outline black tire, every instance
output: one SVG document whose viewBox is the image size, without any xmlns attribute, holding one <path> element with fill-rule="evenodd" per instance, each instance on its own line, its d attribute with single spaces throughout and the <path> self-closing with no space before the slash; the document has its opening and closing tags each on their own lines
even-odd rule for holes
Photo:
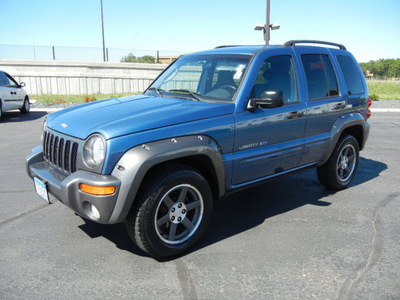
<svg viewBox="0 0 400 300">
<path fill-rule="evenodd" d="M 30 105 L 29 98 L 27 97 L 25 97 L 23 105 L 21 109 L 20 110 L 22 114 L 26 114 L 29 113 L 30 109 Z"/>
<path fill-rule="evenodd" d="M 211 218 L 213 200 L 211 190 L 207 182 L 200 173 L 193 169 L 185 166 L 177 165 L 169 167 L 158 173 L 147 182 L 141 190 L 139 197 L 133 207 L 126 220 L 126 225 L 130 236 L 137 246 L 155 258 L 169 258 L 185 252 L 194 245 L 204 232 Z"/>
<path fill-rule="evenodd" d="M 347 188 L 352 181 L 357 171 L 359 160 L 359 145 L 354 136 L 345 133 L 339 140 L 333 152 L 327 162 L 323 165 L 317 168 L 317 172 L 320 183 L 329 189 L 336 190 L 341 190 Z"/>
</svg>

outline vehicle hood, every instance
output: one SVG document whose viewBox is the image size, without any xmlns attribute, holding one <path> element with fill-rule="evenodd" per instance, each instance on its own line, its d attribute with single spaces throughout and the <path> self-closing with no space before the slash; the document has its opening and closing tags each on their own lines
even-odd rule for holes
<svg viewBox="0 0 400 300">
<path fill-rule="evenodd" d="M 139 95 L 98 101 L 69 108 L 50 114 L 47 119 L 47 126 L 52 129 L 71 136 L 81 139 L 85 139 L 90 135 L 94 133 L 100 133 L 107 139 L 143 131 L 214 117 L 233 113 L 234 109 L 234 103 L 214 103 L 194 101 L 188 99 Z"/>
</svg>

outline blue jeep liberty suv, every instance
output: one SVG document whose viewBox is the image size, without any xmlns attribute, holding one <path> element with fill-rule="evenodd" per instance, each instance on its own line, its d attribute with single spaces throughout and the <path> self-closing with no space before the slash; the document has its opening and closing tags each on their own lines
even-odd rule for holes
<svg viewBox="0 0 400 300">
<path fill-rule="evenodd" d="M 43 127 L 42 142 L 26 159 L 27 172 L 34 180 L 36 192 L 50 203 L 49 193 L 81 216 L 102 224 L 126 223 L 130 237 L 143 250 L 153 257 L 164 258 L 175 256 L 189 249 L 203 234 L 210 220 L 214 201 L 227 193 L 310 167 L 316 167 L 319 181 L 329 189 L 338 190 L 348 187 L 355 175 L 359 161 L 359 151 L 363 149 L 369 133 L 370 100 L 364 76 L 356 60 L 343 45 L 321 41 L 295 40 L 280 46 L 223 46 L 212 50 L 185 55 L 174 62 L 140 95 L 104 100 L 65 109 L 48 115 Z"/>
</svg>

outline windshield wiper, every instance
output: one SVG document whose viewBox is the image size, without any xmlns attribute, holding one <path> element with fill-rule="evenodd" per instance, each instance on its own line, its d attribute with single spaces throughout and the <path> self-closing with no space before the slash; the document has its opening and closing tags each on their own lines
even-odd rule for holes
<svg viewBox="0 0 400 300">
<path fill-rule="evenodd" d="M 166 92 L 163 90 L 158 88 L 152 87 L 147 90 L 152 90 L 156 91 L 157 95 L 161 97 L 163 97 L 161 93 L 162 92 Z"/>
<path fill-rule="evenodd" d="M 189 94 L 194 98 L 199 101 L 202 101 L 202 99 L 200 95 L 201 94 L 196 93 L 186 89 L 173 89 L 168 91 L 169 92 L 175 92 Z"/>
</svg>

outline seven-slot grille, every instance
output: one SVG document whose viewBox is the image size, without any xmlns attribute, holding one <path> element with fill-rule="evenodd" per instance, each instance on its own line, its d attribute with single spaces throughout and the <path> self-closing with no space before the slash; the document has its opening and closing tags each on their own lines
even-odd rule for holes
<svg viewBox="0 0 400 300">
<path fill-rule="evenodd" d="M 72 173 L 76 171 L 76 164 L 78 148 L 78 143 L 72 141 L 62 137 L 56 135 L 48 131 L 44 131 L 43 136 L 43 151 L 45 160 L 55 166 L 67 173 Z"/>
</svg>

